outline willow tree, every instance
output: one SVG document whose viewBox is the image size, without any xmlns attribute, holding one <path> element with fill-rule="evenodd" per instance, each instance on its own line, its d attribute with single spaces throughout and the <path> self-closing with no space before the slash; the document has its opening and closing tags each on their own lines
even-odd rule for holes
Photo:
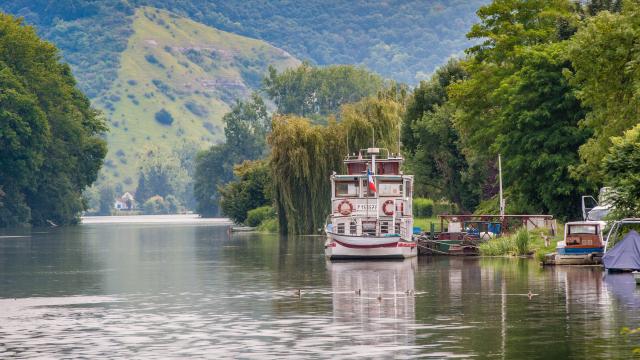
<svg viewBox="0 0 640 360">
<path fill-rule="evenodd" d="M 347 152 L 371 146 L 374 136 L 376 146 L 385 147 L 397 153 L 399 129 L 403 108 L 402 104 L 384 96 L 374 98 L 368 98 L 356 103 L 343 106 L 339 117 L 340 121 L 331 120 L 327 126 L 313 125 L 311 120 L 295 116 L 275 116 L 273 120 L 272 131 L 269 137 L 269 143 L 272 149 L 271 156 L 271 165 L 274 187 L 274 199 L 278 214 L 281 233 L 297 234 L 318 232 L 324 224 L 324 220 L 330 211 L 330 186 L 329 177 L 333 171 L 342 172 L 344 168 L 342 163 L 343 157 Z"/>
</svg>

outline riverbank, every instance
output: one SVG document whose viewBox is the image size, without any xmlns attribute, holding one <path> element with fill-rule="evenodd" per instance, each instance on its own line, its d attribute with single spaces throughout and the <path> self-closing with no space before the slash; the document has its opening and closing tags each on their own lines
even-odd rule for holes
<svg viewBox="0 0 640 360">
<path fill-rule="evenodd" d="M 209 224 L 230 225 L 233 223 L 227 218 L 203 218 L 196 214 L 176 214 L 172 215 L 145 215 L 123 216 L 85 216 L 81 217 L 81 224 Z"/>
</svg>

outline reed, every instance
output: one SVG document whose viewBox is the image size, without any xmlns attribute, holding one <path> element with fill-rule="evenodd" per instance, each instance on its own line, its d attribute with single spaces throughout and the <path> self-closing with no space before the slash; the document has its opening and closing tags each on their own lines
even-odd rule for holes
<svg viewBox="0 0 640 360">
<path fill-rule="evenodd" d="M 525 228 L 520 228 L 514 236 L 514 241 L 517 253 L 517 255 L 525 255 L 529 254 L 531 237 L 530 238 L 529 231 Z"/>
<path fill-rule="evenodd" d="M 486 256 L 502 256 L 514 254 L 517 250 L 517 248 L 513 237 L 498 237 L 483 243 L 479 245 L 481 255 Z"/>
</svg>

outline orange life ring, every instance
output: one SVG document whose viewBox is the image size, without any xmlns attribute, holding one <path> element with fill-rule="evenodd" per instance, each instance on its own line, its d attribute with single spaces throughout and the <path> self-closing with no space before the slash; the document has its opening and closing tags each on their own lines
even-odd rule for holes
<svg viewBox="0 0 640 360">
<path fill-rule="evenodd" d="M 340 214 L 345 216 L 351 214 L 353 210 L 353 206 L 348 200 L 344 200 L 340 202 L 337 209 Z M 345 206 L 346 204 L 346 208 Z"/>
<path fill-rule="evenodd" d="M 395 209 L 393 209 L 394 205 L 394 203 L 392 200 L 388 200 L 384 202 L 383 206 L 383 210 L 384 214 L 389 216 L 392 215 L 393 215 Z M 392 207 L 391 211 L 390 209 L 389 211 L 388 207 L 390 204 Z"/>
</svg>

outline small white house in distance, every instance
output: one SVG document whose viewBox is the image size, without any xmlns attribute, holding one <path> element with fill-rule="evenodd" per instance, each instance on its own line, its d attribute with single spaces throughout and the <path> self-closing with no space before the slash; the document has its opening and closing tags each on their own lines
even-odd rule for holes
<svg viewBox="0 0 640 360">
<path fill-rule="evenodd" d="M 125 192 L 121 197 L 116 198 L 114 205 L 114 208 L 118 210 L 131 210 L 135 209 L 135 199 L 133 195 L 129 192 Z"/>
</svg>

